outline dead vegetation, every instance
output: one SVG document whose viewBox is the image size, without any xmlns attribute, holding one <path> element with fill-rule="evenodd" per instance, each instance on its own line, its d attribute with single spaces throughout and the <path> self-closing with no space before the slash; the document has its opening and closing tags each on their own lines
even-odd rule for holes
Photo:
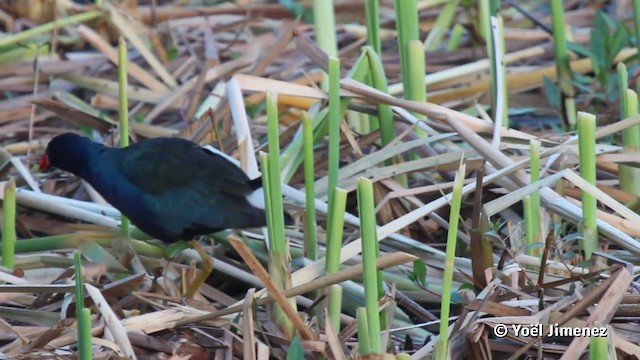
<svg viewBox="0 0 640 360">
<path fill-rule="evenodd" d="M 0 23 L 5 32 L 0 39 L 0 179 L 3 189 L 11 177 L 18 183 L 16 267 L 0 272 L 0 357 L 11 359 L 75 358 L 77 345 L 72 251 L 79 250 L 84 258 L 85 306 L 91 308 L 93 358 L 181 359 L 354 358 L 358 352 L 355 308 L 362 305 L 360 238 L 355 197 L 349 196 L 342 252 L 345 267 L 338 273 L 325 276 L 322 264 L 302 258 L 304 187 L 303 167 L 286 156 L 286 149 L 295 142 L 303 110 L 315 114 L 327 104 L 327 94 L 318 87 L 328 56 L 315 45 L 313 26 L 293 16 L 290 10 L 273 1 L 237 1 L 197 7 L 186 1 L 105 1 L 100 8 L 64 0 L 12 0 L 0 2 Z M 391 1 L 381 1 L 382 60 L 389 85 L 388 95 L 347 76 L 366 43 L 363 1 L 336 1 L 337 33 L 342 74 L 341 95 L 352 99 L 349 108 L 355 117 L 376 114 L 379 103 L 392 106 L 397 136 L 389 146 L 380 146 L 378 131 L 359 132 L 342 122 L 339 186 L 353 194 L 358 176 L 374 180 L 381 251 L 379 262 L 387 288 L 381 304 L 394 321 L 382 335 L 389 354 L 406 353 L 417 359 L 431 358 L 437 342 L 445 242 L 454 175 L 462 158 L 467 169 L 453 280 L 451 358 L 579 358 L 589 344 L 589 337 L 516 334 L 513 325 L 548 325 L 606 328 L 611 358 L 640 358 L 636 258 L 640 254 L 638 196 L 617 188 L 618 164 L 638 164 L 637 154 L 623 154 L 617 140 L 621 130 L 640 123 L 638 115 L 619 122 L 617 100 L 605 97 L 597 84 L 584 83 L 577 98 L 577 109 L 598 113 L 598 187 L 586 183 L 577 174 L 577 144 L 572 133 L 563 132 L 559 112 L 546 99 L 544 77 L 555 80 L 556 71 L 550 34 L 505 3 L 504 10 L 507 75 L 511 128 L 501 128 L 499 148 L 491 145 L 493 126 L 488 111 L 491 83 L 485 48 L 470 32 L 457 50 L 427 51 L 427 103 L 403 100 Z M 283 292 L 271 288 L 262 233 L 218 234 L 203 247 L 213 258 L 214 273 L 191 300 L 182 297 L 197 272 L 198 255 L 189 249 L 170 259 L 164 246 L 133 240 L 137 255 L 126 268 L 106 250 L 117 235 L 119 214 L 83 183 L 62 173 L 44 174 L 33 168 L 50 137 L 63 132 L 78 131 L 117 145 L 118 104 L 117 39 L 126 39 L 130 55 L 128 93 L 131 139 L 174 135 L 216 147 L 238 159 L 251 172 L 252 149 L 268 151 L 264 103 L 267 91 L 278 93 L 281 130 L 280 142 L 288 173 L 287 207 L 299 220 L 287 233 L 291 246 L 291 288 Z M 587 44 L 597 10 L 603 10 L 622 22 L 630 23 L 630 1 L 597 2 L 571 1 L 564 5 L 575 43 Z M 599 200 L 600 247 L 588 263 L 578 248 L 581 190 L 591 193 Z M 535 257 L 525 252 L 522 198 L 539 188 L 545 233 Z M 272 320 L 269 304 L 296 296 L 300 316 L 290 313 L 302 342 L 293 345 Z M 345 297 L 339 333 L 325 324 L 324 302 L 314 302 L 319 290 L 343 283 Z M 327 142 L 322 136 L 315 144 L 316 199 L 327 201 Z M 529 140 L 540 139 L 543 170 L 540 182 L 529 183 Z M 430 33 L 441 7 L 420 1 L 420 36 Z M 576 74 L 594 73 L 592 59 L 574 54 L 569 63 Z M 524 10 L 542 24 L 550 24 L 548 9 L 532 0 Z M 326 239 L 326 205 L 317 207 L 320 244 Z M 250 135 L 238 133 L 237 113 L 248 111 Z M 612 65 L 635 56 L 636 48 L 625 47 L 612 56 Z M 427 265 L 422 281 L 412 262 L 419 259 Z M 457 16 L 466 27 L 472 15 L 461 7 Z M 510 330 L 505 338 L 496 337 L 495 328 L 505 324 Z M 482 240 L 490 245 L 489 255 L 475 246 Z"/>
</svg>

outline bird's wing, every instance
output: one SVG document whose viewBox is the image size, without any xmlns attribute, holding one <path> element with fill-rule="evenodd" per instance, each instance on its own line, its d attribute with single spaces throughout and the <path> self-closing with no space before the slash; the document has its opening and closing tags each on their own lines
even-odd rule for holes
<svg viewBox="0 0 640 360">
<path fill-rule="evenodd" d="M 187 188 L 201 196 L 223 193 L 229 195 L 244 196 L 256 189 L 243 171 L 221 155 L 210 152 L 190 142 L 179 139 L 153 139 L 144 142 L 139 146 L 125 148 L 123 152 L 124 157 L 120 163 L 120 169 L 128 181 L 148 194 L 159 195 L 182 188 Z"/>
<path fill-rule="evenodd" d="M 215 231 L 227 228 L 237 228 L 262 226 L 264 222 L 263 212 L 248 205 L 247 196 L 256 190 L 255 181 L 250 181 L 243 171 L 221 155 L 213 153 L 189 142 L 179 141 L 145 141 L 144 146 L 140 146 L 125 148 L 118 162 L 122 173 L 126 180 L 142 192 L 141 204 L 137 205 L 145 208 L 147 213 L 138 218 L 139 226 L 147 221 L 153 222 L 150 226 L 165 234 L 173 236 L 177 234 L 202 233 L 207 229 Z M 163 219 L 161 223 L 150 220 L 149 216 Z"/>
</svg>

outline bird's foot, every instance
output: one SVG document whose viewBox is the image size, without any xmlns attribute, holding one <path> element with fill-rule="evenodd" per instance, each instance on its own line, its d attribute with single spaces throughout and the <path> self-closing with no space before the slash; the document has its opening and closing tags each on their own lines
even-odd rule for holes
<svg viewBox="0 0 640 360">
<path fill-rule="evenodd" d="M 187 288 L 184 294 L 184 298 L 190 299 L 192 298 L 211 273 L 213 269 L 213 262 L 211 257 L 194 239 L 190 243 L 200 256 L 202 260 L 202 269 L 193 281 Z"/>
</svg>

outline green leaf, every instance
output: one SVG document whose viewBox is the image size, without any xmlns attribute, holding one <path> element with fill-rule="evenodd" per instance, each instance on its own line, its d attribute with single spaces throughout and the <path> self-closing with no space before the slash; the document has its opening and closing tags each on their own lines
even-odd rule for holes
<svg viewBox="0 0 640 360">
<path fill-rule="evenodd" d="M 466 282 L 462 284 L 461 285 L 458 289 L 458 291 L 461 290 L 465 289 L 475 291 L 475 288 L 472 283 Z"/>
<path fill-rule="evenodd" d="M 581 56 L 593 58 L 594 55 L 590 49 L 583 45 L 575 42 L 569 41 L 568 40 L 567 45 L 567 46 L 569 50 L 576 53 Z"/>
<path fill-rule="evenodd" d="M 427 286 L 426 285 L 426 281 L 427 269 L 426 265 L 423 260 L 418 259 L 413 262 L 413 275 L 415 276 L 415 280 L 423 287 Z"/>
<path fill-rule="evenodd" d="M 559 89 L 551 79 L 545 76 L 544 75 L 543 80 L 544 92 L 548 102 L 555 109 L 561 112 L 560 99 L 560 94 Z"/>
<path fill-rule="evenodd" d="M 297 360 L 304 359 L 304 352 L 303 345 L 299 336 L 296 336 L 292 339 L 286 359 L 289 360 Z"/>
<path fill-rule="evenodd" d="M 180 241 L 172 243 L 168 246 L 166 251 L 170 258 L 172 258 L 180 252 L 191 247 L 186 241 Z"/>
<path fill-rule="evenodd" d="M 603 72 L 607 72 L 607 59 L 609 58 L 607 41 L 610 34 L 608 25 L 606 20 L 606 16 L 602 11 L 598 11 L 595 16 L 593 28 L 591 32 L 590 43 L 590 48 L 593 55 L 592 60 L 597 79 L 602 80 Z"/>
</svg>

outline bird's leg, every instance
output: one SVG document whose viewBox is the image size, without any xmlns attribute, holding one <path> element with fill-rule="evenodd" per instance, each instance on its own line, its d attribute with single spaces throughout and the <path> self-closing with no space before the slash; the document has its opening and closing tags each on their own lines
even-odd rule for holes
<svg viewBox="0 0 640 360">
<path fill-rule="evenodd" d="M 202 265 L 202 269 L 200 272 L 189 286 L 186 291 L 185 296 L 187 299 L 191 299 L 195 293 L 200 287 L 211 273 L 213 269 L 213 264 L 211 256 L 210 257 L 195 240 L 191 240 L 190 242 L 193 247 L 198 253 L 202 259 L 203 263 Z"/>
</svg>

